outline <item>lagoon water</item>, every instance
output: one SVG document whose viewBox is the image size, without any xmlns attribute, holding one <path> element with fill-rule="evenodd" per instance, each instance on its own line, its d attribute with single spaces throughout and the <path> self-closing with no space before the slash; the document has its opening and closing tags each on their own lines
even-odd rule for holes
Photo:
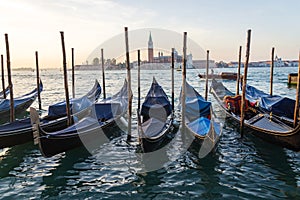
<svg viewBox="0 0 300 200">
<path fill-rule="evenodd" d="M 140 174 L 134 166 L 136 162 L 135 147 L 126 143 L 126 133 L 99 147 L 98 156 L 89 154 L 82 148 L 77 149 L 48 158 L 42 156 L 37 146 L 30 143 L 0 150 L 0 199 L 102 199 L 223 199 L 300 199 L 300 154 L 262 141 L 252 136 L 246 135 L 242 140 L 235 126 L 229 123 L 225 123 L 222 136 L 218 145 L 209 155 L 202 159 L 198 158 L 197 152 L 190 150 L 178 154 L 176 145 L 171 146 L 167 151 L 171 161 L 164 164 L 162 168 Z M 64 92 L 62 71 L 56 70 L 40 71 L 44 87 L 42 95 L 42 106 L 46 110 L 48 105 L 64 99 Z M 146 95 L 154 75 L 168 95 L 171 96 L 171 72 L 167 70 L 141 70 L 141 84 L 142 98 Z M 295 88 L 287 88 L 287 74 L 293 72 L 297 72 L 297 67 L 274 68 L 274 93 L 295 98 Z M 102 86 L 101 71 L 76 71 L 76 96 L 78 97 L 86 93 L 92 86 L 97 78 Z M 27 71 L 13 71 L 13 80 L 16 97 L 35 87 L 35 72 Z M 269 92 L 269 68 L 250 68 L 248 72 L 248 82 L 266 92 Z M 106 71 L 106 91 L 108 96 L 118 91 L 121 87 L 126 76 L 126 71 Z M 188 82 L 204 95 L 205 81 L 198 78 L 196 74 L 205 72 L 205 69 L 195 70 L 188 69 L 187 74 Z M 134 114 L 137 107 L 137 70 L 132 70 L 133 109 Z M 175 71 L 175 101 L 177 104 L 181 83 L 181 72 Z M 224 116 L 211 95 L 208 96 L 221 120 Z M 226 86 L 235 90 L 235 81 L 224 81 Z M 133 115 L 133 129 L 136 129 L 136 116 Z M 225 69 L 214 69 L 215 74 Z M 226 69 L 226 71 L 236 71 L 236 69 Z M 36 101 L 32 106 L 37 107 Z"/>
</svg>

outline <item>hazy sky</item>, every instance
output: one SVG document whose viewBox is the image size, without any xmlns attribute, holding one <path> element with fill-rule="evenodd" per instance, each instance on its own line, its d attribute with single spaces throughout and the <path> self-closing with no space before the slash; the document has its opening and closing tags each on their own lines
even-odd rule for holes
<svg viewBox="0 0 300 200">
<path fill-rule="evenodd" d="M 239 45 L 245 47 L 247 30 L 252 28 L 252 37 L 250 61 L 265 60 L 270 59 L 271 49 L 274 45 L 276 54 L 283 59 L 297 59 L 300 47 L 300 28 L 299 24 L 300 14 L 300 0 L 253 0 L 249 1 L 233 0 L 212 0 L 208 1 L 196 0 L 175 0 L 171 1 L 161 0 L 69 0 L 2 0 L 0 8 L 0 31 L 2 38 L 0 45 L 0 51 L 6 58 L 4 33 L 8 33 L 12 67 L 35 67 L 35 51 L 39 51 L 39 62 L 41 67 L 62 67 L 62 55 L 60 35 L 59 31 L 64 31 L 68 64 L 71 59 L 71 47 L 75 48 L 75 61 L 77 65 L 85 61 L 92 51 L 101 44 L 113 37 L 124 32 L 125 25 L 131 30 L 148 28 L 165 29 L 181 33 L 188 31 L 188 37 L 205 50 L 209 49 L 211 58 L 217 61 L 236 61 Z M 129 43 L 134 40 L 129 34 Z"/>
</svg>

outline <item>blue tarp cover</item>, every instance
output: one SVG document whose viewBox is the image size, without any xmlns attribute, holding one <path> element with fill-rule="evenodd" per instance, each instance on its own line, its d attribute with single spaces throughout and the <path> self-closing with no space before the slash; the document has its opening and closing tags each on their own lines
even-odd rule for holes
<svg viewBox="0 0 300 200">
<path fill-rule="evenodd" d="M 188 124 L 189 129 L 190 128 L 196 133 L 201 136 L 206 136 L 209 131 L 211 122 L 212 121 L 207 118 L 203 117 L 201 117 Z M 220 132 L 221 127 L 220 123 L 213 122 L 214 126 L 215 133 L 218 135 L 220 135 L 221 131 Z"/>
<path fill-rule="evenodd" d="M 188 121 L 192 121 L 201 117 L 206 117 L 210 114 L 210 110 L 211 102 L 205 101 L 203 97 L 190 85 L 186 82 L 186 117 L 190 120 Z"/>
<path fill-rule="evenodd" d="M 252 86 L 248 85 L 246 87 L 246 97 L 249 101 L 254 102 L 258 101 L 259 103 L 259 107 L 264 111 L 272 112 L 275 115 L 286 117 L 292 119 L 294 115 L 295 100 L 286 97 L 282 97 L 278 95 L 274 95 L 272 96 L 263 92 Z"/>
<path fill-rule="evenodd" d="M 156 81 L 153 77 L 153 81 L 150 89 L 149 90 L 147 95 L 143 104 L 142 103 L 141 115 L 147 118 L 152 117 L 154 117 L 158 119 L 162 118 L 166 118 L 168 116 L 172 113 L 172 107 L 170 102 L 166 94 L 162 88 Z"/>
<path fill-rule="evenodd" d="M 210 125 L 210 121 L 209 119 L 204 117 L 201 117 L 188 124 L 188 127 L 192 129 L 193 131 L 199 135 L 204 136 L 209 132 Z"/>
<path fill-rule="evenodd" d="M 101 89 L 100 85 L 96 79 L 94 87 L 86 94 L 86 95 L 79 98 L 70 99 L 70 110 L 72 114 L 84 109 L 93 104 L 99 97 L 101 93 Z M 57 103 L 50 106 L 49 105 L 48 112 L 48 116 L 51 117 L 56 117 L 65 116 L 66 114 L 66 102 L 64 101 Z"/>
<path fill-rule="evenodd" d="M 104 122 L 115 117 L 123 112 L 124 112 L 124 107 L 127 108 L 128 100 L 128 96 L 127 81 L 125 80 L 124 84 L 121 90 L 116 94 L 111 97 L 101 101 L 100 103 L 95 103 L 93 106 L 94 110 L 93 111 L 90 115 L 83 118 L 78 121 L 75 118 L 75 124 L 65 129 L 49 133 L 48 132 L 49 135 L 58 136 L 71 134 L 75 134 L 79 133 L 83 131 L 88 131 L 91 129 L 97 128 L 101 128 Z"/>
<path fill-rule="evenodd" d="M 30 101 L 34 100 L 37 96 L 38 95 L 37 88 L 35 88 L 35 89 L 28 93 L 22 96 L 14 98 L 14 108 L 17 109 L 17 107 L 29 101 Z M 10 99 L 0 99 L 0 112 L 2 112 L 10 110 Z M 41 81 L 40 83 L 40 92 L 44 91 L 43 90 L 43 85 Z"/>
</svg>

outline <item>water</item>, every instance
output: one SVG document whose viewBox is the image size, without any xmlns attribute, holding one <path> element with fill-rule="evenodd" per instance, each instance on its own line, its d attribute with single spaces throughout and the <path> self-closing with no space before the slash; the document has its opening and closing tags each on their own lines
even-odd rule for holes
<svg viewBox="0 0 300 200">
<path fill-rule="evenodd" d="M 178 149 L 175 142 L 168 151 L 168 155 L 174 160 L 165 164 L 163 168 L 145 173 L 138 173 L 134 167 L 138 160 L 135 154 L 135 147 L 126 143 L 126 134 L 107 143 L 99 148 L 97 156 L 91 156 L 82 148 L 77 149 L 48 158 L 42 157 L 37 146 L 30 143 L 0 150 L 0 199 L 68 199 L 72 198 L 81 199 L 173 199 L 293 199 L 300 199 L 300 154 L 295 152 L 266 143 L 257 138 L 247 135 L 242 140 L 234 125 L 226 123 L 223 129 L 223 134 L 217 147 L 210 155 L 200 160 L 193 149 L 180 154 L 176 153 Z M 58 70 L 41 71 L 41 78 L 44 84 L 44 90 L 42 94 L 42 105 L 45 110 L 49 104 L 63 100 L 64 89 L 62 72 Z M 141 72 L 142 98 L 146 95 L 154 75 L 167 94 L 171 95 L 171 78 L 169 71 L 150 70 Z M 287 73 L 296 72 L 297 68 L 276 68 L 274 75 L 274 93 L 295 98 L 295 88 L 287 88 Z M 35 87 L 35 73 L 28 71 L 13 71 L 13 79 L 16 97 Z M 76 96 L 80 96 L 86 93 L 92 86 L 97 77 L 102 84 L 101 72 L 91 71 L 76 71 Z M 267 92 L 269 91 L 269 68 L 250 68 L 248 73 L 249 77 L 249 83 Z M 126 76 L 126 71 L 106 71 L 107 96 L 118 91 L 121 87 Z M 187 70 L 187 80 L 203 95 L 205 80 L 200 81 L 197 76 L 199 72 L 204 73 L 200 70 Z M 133 108 L 134 112 L 137 107 L 137 71 L 132 70 L 132 86 L 134 94 Z M 175 71 L 175 101 L 178 102 L 181 80 L 181 72 Z M 213 101 L 214 108 L 218 116 L 222 118 L 222 114 L 211 95 L 208 98 Z M 225 85 L 235 91 L 235 82 L 225 81 Z M 136 129 L 136 116 L 133 115 L 133 128 Z M 226 71 L 234 71 L 237 69 L 226 69 Z M 223 69 L 216 69 L 216 74 Z M 33 106 L 37 107 L 36 101 Z"/>
</svg>

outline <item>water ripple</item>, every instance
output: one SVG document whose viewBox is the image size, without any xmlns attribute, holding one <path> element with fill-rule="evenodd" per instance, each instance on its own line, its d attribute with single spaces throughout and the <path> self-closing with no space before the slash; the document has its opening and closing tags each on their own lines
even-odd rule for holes
<svg viewBox="0 0 300 200">
<path fill-rule="evenodd" d="M 37 146 L 30 143 L 0 150 L 0 199 L 9 199 L 13 198 L 24 199 L 98 199 L 102 198 L 113 199 L 233 199 L 300 199 L 300 154 L 264 142 L 257 138 L 247 135 L 242 140 L 236 126 L 226 121 L 222 136 L 218 145 L 208 156 L 202 159 L 198 159 L 197 147 L 192 147 L 187 151 L 179 153 L 182 144 L 179 133 L 167 150 L 165 155 L 171 159 L 162 168 L 146 173 L 139 173 L 141 163 L 143 159 L 137 155 L 135 146 L 126 143 L 126 134 L 109 142 L 104 144 L 91 156 L 83 147 L 48 158 L 42 158 Z M 41 94 L 44 110 L 50 104 L 64 99 L 64 92 L 61 72 L 56 70 L 41 71 L 45 91 Z M 171 94 L 170 78 L 166 76 L 167 72 L 162 73 L 151 69 L 150 71 L 142 71 L 142 98 L 146 95 L 154 75 L 158 81 L 164 88 L 167 94 Z M 80 96 L 86 93 L 93 84 L 95 79 L 101 77 L 101 72 L 76 71 L 76 96 Z M 268 91 L 268 68 L 251 68 L 249 74 L 249 83 L 258 87 L 264 91 Z M 16 94 L 22 94 L 26 89 L 35 87 L 32 78 L 36 74 L 32 72 L 17 72 L 13 78 Z M 113 94 L 121 87 L 126 76 L 126 71 L 109 71 L 106 76 L 107 94 Z M 295 93 L 295 89 L 287 89 L 285 80 L 288 72 L 284 69 L 276 69 L 274 80 L 274 88 L 283 88 L 282 90 L 276 89 L 276 93 L 293 97 Z M 202 94 L 204 90 L 204 81 L 198 79 L 194 74 L 205 71 L 201 70 L 188 70 L 187 76 L 190 83 Z M 133 103 L 134 109 L 137 105 L 136 91 L 137 85 L 137 71 L 132 71 L 134 99 Z M 181 84 L 175 84 L 175 102 L 177 103 Z M 217 114 L 222 118 L 222 113 L 210 95 L 209 97 L 212 101 Z M 181 73 L 175 72 L 176 83 L 181 83 Z M 227 86 L 235 91 L 235 86 L 234 82 L 226 82 Z M 136 128 L 136 115 L 134 115 L 132 128 Z M 265 85 L 256 80 L 267 80 Z M 223 69 L 216 69 L 216 74 Z M 253 70 L 262 72 L 254 74 Z M 36 101 L 32 106 L 37 106 Z"/>
</svg>

